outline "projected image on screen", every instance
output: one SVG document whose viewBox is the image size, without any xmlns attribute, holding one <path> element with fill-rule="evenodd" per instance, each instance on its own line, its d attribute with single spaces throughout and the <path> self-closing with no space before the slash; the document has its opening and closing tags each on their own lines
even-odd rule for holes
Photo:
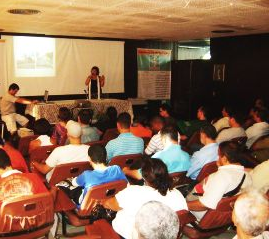
<svg viewBox="0 0 269 239">
<path fill-rule="evenodd" d="M 15 77 L 50 77 L 55 76 L 55 39 L 50 38 L 32 37 L 22 37 L 18 36 L 13 38 L 14 42 L 14 57 Z"/>
</svg>

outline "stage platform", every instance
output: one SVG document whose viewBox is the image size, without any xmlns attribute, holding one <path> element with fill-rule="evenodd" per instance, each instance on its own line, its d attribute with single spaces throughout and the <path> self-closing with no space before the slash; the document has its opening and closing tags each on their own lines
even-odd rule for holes
<svg viewBox="0 0 269 239">
<path fill-rule="evenodd" d="M 126 100 L 112 99 L 102 99 L 98 100 L 94 99 L 89 101 L 83 100 L 83 105 L 78 102 L 82 102 L 82 100 L 75 100 L 57 101 L 52 102 L 54 103 L 47 102 L 49 103 L 44 103 L 32 105 L 27 105 L 25 112 L 27 114 L 29 114 L 36 118 L 36 120 L 41 118 L 45 118 L 51 123 L 56 123 L 59 121 L 58 116 L 58 112 L 60 107 L 67 107 L 72 111 L 74 116 L 76 116 L 79 110 L 83 108 L 91 108 L 94 112 L 94 118 L 99 114 L 104 113 L 108 107 L 112 106 L 117 109 L 118 114 L 124 112 L 128 112 L 133 119 L 133 112 L 132 105 L 131 101 Z M 84 104 L 88 102 L 90 104 Z"/>
</svg>

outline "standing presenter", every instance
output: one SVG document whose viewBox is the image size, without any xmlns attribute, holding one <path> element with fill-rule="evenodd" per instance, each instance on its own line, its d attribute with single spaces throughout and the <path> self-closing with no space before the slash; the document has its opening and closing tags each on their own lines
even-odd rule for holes
<svg viewBox="0 0 269 239">
<path fill-rule="evenodd" d="M 85 85 L 88 86 L 89 98 L 90 99 L 100 99 L 100 94 L 101 96 L 102 91 L 101 87 L 103 87 L 105 82 L 105 78 L 104 75 L 100 76 L 99 75 L 99 69 L 97 66 L 93 66 L 91 70 L 91 73 L 87 78 L 85 82 Z"/>
</svg>

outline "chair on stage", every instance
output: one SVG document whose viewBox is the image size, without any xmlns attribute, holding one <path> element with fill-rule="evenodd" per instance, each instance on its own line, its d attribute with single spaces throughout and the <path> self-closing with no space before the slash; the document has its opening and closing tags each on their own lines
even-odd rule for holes
<svg viewBox="0 0 269 239">
<path fill-rule="evenodd" d="M 51 193 L 42 193 L 34 195 L 17 197 L 18 198 L 5 199 L 1 205 L 0 216 L 0 238 L 9 239 L 7 238 L 18 239 L 29 239 L 43 237 L 48 238 L 48 236 L 50 229 L 53 225 L 54 221 L 54 205 L 53 198 Z"/>
</svg>

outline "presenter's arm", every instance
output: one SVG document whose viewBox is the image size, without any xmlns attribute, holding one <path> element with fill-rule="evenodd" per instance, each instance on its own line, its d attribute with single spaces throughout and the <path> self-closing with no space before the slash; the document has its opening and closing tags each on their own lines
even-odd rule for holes
<svg viewBox="0 0 269 239">
<path fill-rule="evenodd" d="M 85 85 L 88 86 L 91 80 L 91 75 L 89 75 L 85 81 Z"/>
<path fill-rule="evenodd" d="M 25 105 L 30 104 L 35 104 L 39 102 L 37 100 L 33 100 L 33 101 L 23 98 L 17 98 L 16 103 L 27 104 Z"/>
<path fill-rule="evenodd" d="M 103 75 L 99 77 L 100 86 L 103 87 L 105 83 L 105 76 Z"/>
</svg>

